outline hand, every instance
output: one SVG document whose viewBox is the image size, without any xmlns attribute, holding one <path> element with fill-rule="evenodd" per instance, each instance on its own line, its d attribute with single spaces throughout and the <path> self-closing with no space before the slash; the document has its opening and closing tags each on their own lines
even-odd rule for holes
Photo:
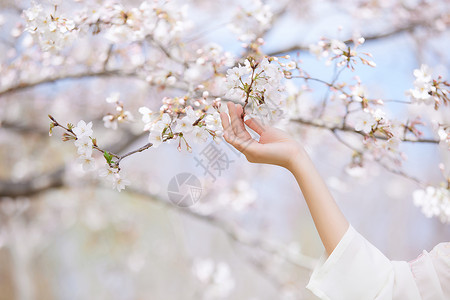
<svg viewBox="0 0 450 300">
<path fill-rule="evenodd" d="M 231 125 L 227 114 L 223 112 L 220 113 L 222 124 L 224 131 L 224 137 L 226 141 L 232 145 L 239 151 L 244 154 L 249 162 L 258 163 L 272 164 L 284 167 L 290 170 L 294 162 L 294 160 L 303 148 L 300 144 L 284 131 L 276 128 L 264 125 L 252 117 L 244 122 L 241 117 L 244 108 L 239 104 L 228 102 L 227 105 L 231 121 Z M 244 123 L 261 136 L 258 142 L 253 139 L 245 127 Z"/>
</svg>

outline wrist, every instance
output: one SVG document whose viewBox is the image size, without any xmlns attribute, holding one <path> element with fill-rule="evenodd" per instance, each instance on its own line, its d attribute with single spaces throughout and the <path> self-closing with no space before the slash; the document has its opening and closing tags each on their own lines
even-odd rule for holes
<svg viewBox="0 0 450 300">
<path fill-rule="evenodd" d="M 288 170 L 292 173 L 294 173 L 297 168 L 302 165 L 302 161 L 303 163 L 307 157 L 308 157 L 306 152 L 302 145 L 298 144 L 288 161 L 286 168 Z"/>
</svg>

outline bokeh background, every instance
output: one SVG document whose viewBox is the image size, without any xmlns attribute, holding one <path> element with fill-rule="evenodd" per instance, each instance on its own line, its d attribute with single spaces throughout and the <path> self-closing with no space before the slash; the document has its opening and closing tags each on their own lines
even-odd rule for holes
<svg viewBox="0 0 450 300">
<path fill-rule="evenodd" d="M 174 142 L 128 157 L 121 165 L 132 185 L 120 193 L 101 182 L 95 172 L 85 173 L 77 162 L 76 149 L 71 142 L 61 142 L 61 130 L 55 129 L 52 137 L 48 136 L 49 113 L 62 122 L 93 121 L 95 135 L 103 147 L 122 153 L 142 146 L 148 140 L 137 109 L 144 105 L 158 110 L 162 98 L 176 94 L 173 90 L 156 87 L 138 76 L 71 76 L 87 66 L 93 70 L 102 62 L 110 44 L 102 34 L 81 36 L 61 54 L 42 52 L 24 29 L 25 21 L 21 11 L 32 6 L 29 1 L 2 1 L 0 7 L 0 299 L 280 299 L 318 299 L 305 288 L 314 265 L 323 252 L 323 248 L 294 177 L 287 171 L 276 166 L 252 164 L 223 141 L 216 146 L 230 159 L 229 166 L 213 179 L 196 162 L 208 143 L 194 148 L 192 153 L 177 150 Z M 274 13 L 271 27 L 263 32 L 265 54 L 275 53 L 298 46 L 290 55 L 301 60 L 301 67 L 314 77 L 331 81 L 336 71 L 302 47 L 319 41 L 322 36 L 346 40 L 356 32 L 365 37 L 371 36 L 360 49 L 371 54 L 378 67 L 359 66 L 355 72 L 344 71 L 339 80 L 350 82 L 357 74 L 373 97 L 409 101 L 404 92 L 413 87 L 413 70 L 425 63 L 433 68 L 433 74 L 448 78 L 450 37 L 449 32 L 450 9 L 447 1 L 290 1 L 264 1 Z M 371 161 L 357 172 L 346 172 L 353 153 L 329 131 L 289 121 L 281 126 L 302 142 L 349 220 L 355 228 L 392 260 L 412 260 L 424 250 L 430 251 L 437 243 L 450 240 L 450 227 L 435 218 L 427 218 L 413 202 L 412 192 L 420 187 L 416 183 Z M 212 42 L 239 58 L 245 50 L 230 26 L 236 23 L 235 13 L 257 6 L 253 1 L 192 1 L 176 1 L 176 6 L 186 5 L 186 15 L 192 26 L 181 38 L 186 47 L 194 50 Z M 442 162 L 449 173 L 448 145 L 404 143 L 400 147 L 408 157 L 401 169 L 424 182 L 435 185 L 444 180 L 438 166 Z M 187 171 L 200 179 L 203 189 L 200 201 L 191 208 L 178 207 L 168 200 L 168 182 L 176 175 Z M 449 121 L 448 106 L 436 112 L 432 107 L 391 102 L 384 108 L 391 118 L 412 119 L 418 115 Z M 117 91 L 127 110 L 135 116 L 135 121 L 121 124 L 118 130 L 105 129 L 101 118 L 114 107 L 104 99 Z M 112 48 L 117 58 L 112 64 L 131 71 L 141 58 L 137 46 L 124 43 Z M 292 101 L 306 115 L 328 92 L 323 86 L 311 84 L 312 90 L 298 93 Z M 81 9 L 104 5 L 103 1 L 80 1 L 59 2 L 59 10 L 68 16 Z M 140 1 L 120 1 L 125 8 L 138 7 Z M 427 137 L 437 138 L 432 130 L 423 132 Z M 300 89 L 301 83 L 293 81 L 293 89 Z M 331 100 L 330 111 L 338 108 Z M 46 61 L 41 64 L 32 64 L 33 60 Z M 11 86 L 18 87 L 10 92 L 4 92 Z M 35 1 L 47 5 L 53 1 Z"/>
</svg>

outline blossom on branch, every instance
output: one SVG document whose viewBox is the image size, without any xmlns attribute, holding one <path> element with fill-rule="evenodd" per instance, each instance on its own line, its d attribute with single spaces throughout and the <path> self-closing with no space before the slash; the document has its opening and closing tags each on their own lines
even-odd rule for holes
<svg viewBox="0 0 450 300">
<path fill-rule="evenodd" d="M 414 89 L 411 89 L 405 93 L 410 96 L 413 103 L 422 103 L 428 105 L 434 105 L 436 111 L 443 102 L 446 106 L 450 102 L 449 95 L 449 90 L 450 84 L 445 81 L 443 81 L 440 76 L 438 79 L 432 79 L 431 73 L 431 69 L 426 65 L 422 63 L 420 69 L 415 69 L 413 73 L 415 77 L 414 85 Z"/>
<path fill-rule="evenodd" d="M 88 157 L 91 157 L 93 148 L 93 144 L 91 138 L 88 136 L 84 136 L 80 138 L 76 138 L 78 139 L 74 141 L 75 146 L 77 147 L 77 151 L 79 155 L 84 155 Z"/>
<path fill-rule="evenodd" d="M 85 155 L 83 155 L 78 158 L 78 162 L 82 164 L 82 167 L 84 171 L 89 171 L 94 170 L 96 166 L 93 157 Z"/>
<path fill-rule="evenodd" d="M 91 136 L 93 133 L 92 126 L 92 122 L 89 122 L 87 125 L 85 121 L 81 120 L 80 120 L 77 125 L 77 126 L 72 129 L 78 140 L 79 139 L 80 139 Z"/>
<path fill-rule="evenodd" d="M 225 97 L 241 102 L 244 106 L 244 110 L 250 108 L 249 112 L 245 111 L 248 115 L 258 116 L 269 121 L 278 121 L 283 114 L 282 108 L 285 104 L 284 85 L 282 81 L 284 78 L 284 73 L 276 63 L 270 63 L 276 60 L 274 58 L 264 58 L 258 62 L 251 58 L 247 58 L 244 63 L 244 66 L 240 65 L 227 71 L 227 86 L 229 89 Z"/>
<path fill-rule="evenodd" d="M 421 211 L 429 218 L 436 216 L 439 218 L 442 223 L 450 223 L 450 188 L 428 186 L 424 189 L 421 189 L 414 191 L 413 196 L 415 206 L 421 207 Z"/>
<path fill-rule="evenodd" d="M 353 47 L 351 47 L 342 41 L 335 39 L 322 38 L 317 44 L 313 44 L 309 45 L 309 51 L 313 54 L 319 59 L 323 57 L 328 58 L 327 65 L 331 64 L 332 61 L 336 61 L 336 65 L 339 67 L 341 66 L 345 66 L 349 68 L 353 71 L 355 70 L 354 66 L 360 61 L 361 63 L 372 67 L 376 66 L 375 62 L 367 58 L 367 57 L 371 58 L 373 56 L 369 53 L 360 53 L 356 51 L 357 47 L 364 43 L 364 38 L 361 37 L 356 39 L 357 43 L 353 43 Z"/>
<path fill-rule="evenodd" d="M 130 181 L 123 178 L 120 174 L 116 173 L 113 178 L 113 189 L 115 189 L 119 192 L 124 189 L 125 189 L 125 187 L 131 183 Z"/>
<path fill-rule="evenodd" d="M 61 15 L 57 16 L 57 6 L 54 6 L 54 11 L 52 12 L 36 2 L 32 1 L 32 7 L 24 11 L 23 14 L 27 22 L 27 26 L 25 30 L 32 34 L 37 40 L 40 46 L 43 51 L 59 51 L 72 43 L 75 39 L 78 32 L 74 21 Z"/>
<path fill-rule="evenodd" d="M 362 111 L 356 116 L 355 123 L 354 127 L 356 131 L 361 131 L 367 134 L 368 134 L 372 131 L 372 127 L 377 123 L 375 119 L 370 113 Z"/>
<path fill-rule="evenodd" d="M 247 42 L 253 41 L 257 38 L 266 30 L 271 27 L 271 22 L 273 14 L 269 5 L 265 4 L 260 0 L 253 0 L 251 5 L 239 8 L 232 21 L 229 27 L 232 31 L 238 35 L 239 40 Z"/>
</svg>

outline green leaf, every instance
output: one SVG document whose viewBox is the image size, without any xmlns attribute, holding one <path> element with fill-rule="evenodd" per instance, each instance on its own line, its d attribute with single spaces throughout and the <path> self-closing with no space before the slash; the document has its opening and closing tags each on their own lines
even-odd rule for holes
<svg viewBox="0 0 450 300">
<path fill-rule="evenodd" d="M 108 164 L 111 164 L 112 162 L 112 160 L 113 156 L 109 153 L 105 151 L 104 152 L 104 156 Z"/>
</svg>

